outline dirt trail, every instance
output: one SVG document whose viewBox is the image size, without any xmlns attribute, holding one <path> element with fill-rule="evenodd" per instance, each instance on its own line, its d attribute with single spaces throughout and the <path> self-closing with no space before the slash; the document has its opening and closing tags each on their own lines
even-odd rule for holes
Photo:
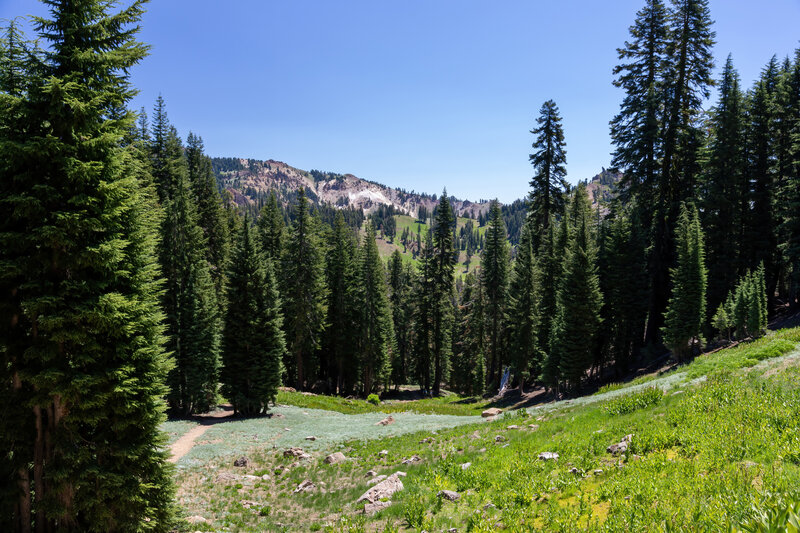
<svg viewBox="0 0 800 533">
<path fill-rule="evenodd" d="M 192 420 L 199 422 L 199 425 L 193 428 L 182 436 L 170 446 L 171 456 L 167 461 L 175 463 L 192 449 L 196 440 L 206 432 L 209 428 L 215 424 L 226 421 L 224 420 L 233 416 L 232 406 L 226 405 L 219 410 L 206 414 L 193 417 Z"/>
</svg>

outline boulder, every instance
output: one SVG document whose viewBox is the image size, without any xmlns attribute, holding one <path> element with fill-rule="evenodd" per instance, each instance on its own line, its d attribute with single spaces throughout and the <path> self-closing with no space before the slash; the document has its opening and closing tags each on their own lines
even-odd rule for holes
<svg viewBox="0 0 800 533">
<path fill-rule="evenodd" d="M 382 510 L 390 506 L 392 502 L 390 501 L 379 501 L 372 503 L 366 503 L 363 510 L 364 514 L 369 515 L 373 515 Z"/>
<path fill-rule="evenodd" d="M 417 462 L 421 462 L 421 458 L 417 455 L 416 454 L 411 457 L 402 461 L 402 464 L 412 464 Z"/>
<path fill-rule="evenodd" d="M 291 457 L 297 458 L 302 460 L 306 460 L 311 458 L 311 456 L 305 452 L 300 448 L 295 447 L 291 447 L 283 452 L 283 456 L 288 458 Z"/>
<path fill-rule="evenodd" d="M 216 479 L 216 483 L 220 483 L 227 482 L 236 481 L 240 478 L 238 475 L 226 472 L 222 472 L 217 475 Z"/>
<path fill-rule="evenodd" d="M 502 411 L 501 409 L 497 408 L 488 408 L 482 412 L 481 416 L 485 418 L 493 417 L 498 415 L 503 412 Z"/>
<path fill-rule="evenodd" d="M 466 470 L 471 467 L 471 463 L 469 462 L 467 462 L 460 465 L 460 466 L 462 470 Z"/>
<path fill-rule="evenodd" d="M 535 431 L 539 429 L 539 425 L 537 424 L 530 424 L 527 426 L 531 429 L 529 430 Z"/>
<path fill-rule="evenodd" d="M 373 477 L 377 475 L 378 475 L 376 471 L 372 470 L 369 470 L 365 475 L 365 477 Z"/>
<path fill-rule="evenodd" d="M 308 436 L 304 439 L 308 441 L 313 441 L 317 440 L 317 437 L 313 436 Z"/>
<path fill-rule="evenodd" d="M 356 503 L 366 502 L 371 503 L 375 503 L 382 500 L 389 500 L 394 493 L 404 489 L 403 485 L 399 478 L 395 473 L 369 489 L 358 499 Z"/>
<path fill-rule="evenodd" d="M 191 524 L 201 524 L 208 523 L 207 519 L 203 517 L 198 515 L 194 515 L 186 518 L 187 519 L 185 520 Z"/>
<path fill-rule="evenodd" d="M 384 457 L 388 455 L 388 451 L 386 450 L 381 450 L 378 454 L 379 457 Z"/>
<path fill-rule="evenodd" d="M 460 499 L 461 495 L 457 492 L 449 490 L 440 490 L 437 495 L 440 499 L 444 499 L 450 501 L 456 502 Z"/>
<path fill-rule="evenodd" d="M 610 445 L 607 449 L 607 452 L 615 456 L 622 454 L 627 452 L 628 446 L 632 440 L 633 434 L 626 435 L 619 443 Z"/>
<path fill-rule="evenodd" d="M 504 436 L 500 435 L 497 435 L 495 439 L 495 442 L 500 443 L 500 442 L 504 442 L 507 440 Z"/>
<path fill-rule="evenodd" d="M 388 477 L 389 476 L 383 475 L 378 475 L 368 480 L 368 485 L 373 485 L 382 481 Z"/>
<path fill-rule="evenodd" d="M 538 455 L 538 459 L 541 460 L 548 461 L 553 460 L 557 461 L 559 457 L 559 454 L 554 452 L 542 452 Z"/>
<path fill-rule="evenodd" d="M 250 466 L 250 459 L 245 456 L 241 456 L 234 461 L 234 466 L 239 467 L 245 467 Z"/>
<path fill-rule="evenodd" d="M 469 438 L 474 440 L 480 438 L 480 434 L 477 430 L 472 433 Z"/>
<path fill-rule="evenodd" d="M 342 452 L 336 452 L 329 455 L 323 460 L 327 464 L 337 464 L 346 461 L 346 458 Z"/>
<path fill-rule="evenodd" d="M 406 477 L 406 472 L 400 471 L 396 471 L 393 475 L 395 476 L 402 477 Z"/>
<path fill-rule="evenodd" d="M 315 487 L 314 483 L 307 479 L 303 481 L 293 490 L 293 493 L 298 493 L 305 492 L 311 490 Z"/>
<path fill-rule="evenodd" d="M 374 425 L 379 425 L 386 426 L 391 424 L 395 421 L 393 417 L 390 415 L 378 422 Z"/>
</svg>

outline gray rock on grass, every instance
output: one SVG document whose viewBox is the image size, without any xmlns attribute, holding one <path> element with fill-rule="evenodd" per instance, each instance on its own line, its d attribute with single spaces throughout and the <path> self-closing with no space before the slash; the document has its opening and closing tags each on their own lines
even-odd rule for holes
<svg viewBox="0 0 800 533">
<path fill-rule="evenodd" d="M 389 500 L 394 493 L 403 490 L 404 487 L 397 474 L 393 474 L 369 489 L 359 497 L 356 503 L 366 502 L 369 503 L 375 503 L 384 500 Z"/>
</svg>

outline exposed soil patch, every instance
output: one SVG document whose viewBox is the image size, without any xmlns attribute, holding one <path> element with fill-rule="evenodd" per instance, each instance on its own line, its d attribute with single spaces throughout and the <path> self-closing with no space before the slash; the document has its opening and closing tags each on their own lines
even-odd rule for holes
<svg viewBox="0 0 800 533">
<path fill-rule="evenodd" d="M 201 415 L 194 416 L 191 420 L 197 421 L 199 425 L 193 428 L 183 435 L 170 446 L 171 456 L 167 461 L 174 463 L 187 454 L 195 444 L 196 440 L 201 436 L 213 425 L 224 421 L 233 416 L 233 408 L 229 405 L 223 405 L 217 410 Z"/>
</svg>

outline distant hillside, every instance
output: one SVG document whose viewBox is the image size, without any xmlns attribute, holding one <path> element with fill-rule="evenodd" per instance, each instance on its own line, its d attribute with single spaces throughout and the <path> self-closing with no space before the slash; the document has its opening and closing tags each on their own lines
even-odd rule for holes
<svg viewBox="0 0 800 533">
<path fill-rule="evenodd" d="M 605 205 L 616 197 L 617 191 L 617 186 L 623 175 L 621 172 L 609 170 L 604 168 L 599 173 L 589 180 L 583 182 L 587 184 L 587 191 L 594 207 L 600 203 L 602 213 L 608 212 Z"/>
<path fill-rule="evenodd" d="M 392 206 L 400 213 L 416 216 L 421 206 L 431 212 L 438 202 L 437 196 L 394 188 L 348 174 L 339 174 L 314 170 L 305 171 L 274 160 L 263 161 L 251 159 L 227 158 L 213 158 L 212 163 L 220 187 L 231 192 L 238 205 L 259 204 L 272 190 L 276 192 L 281 202 L 285 204 L 291 200 L 301 186 L 305 188 L 308 196 L 313 203 L 325 203 L 342 207 L 361 208 L 366 215 L 373 212 L 381 205 Z M 488 212 L 489 202 L 472 202 L 451 197 L 452 206 L 458 215 L 473 218 Z"/>
</svg>

